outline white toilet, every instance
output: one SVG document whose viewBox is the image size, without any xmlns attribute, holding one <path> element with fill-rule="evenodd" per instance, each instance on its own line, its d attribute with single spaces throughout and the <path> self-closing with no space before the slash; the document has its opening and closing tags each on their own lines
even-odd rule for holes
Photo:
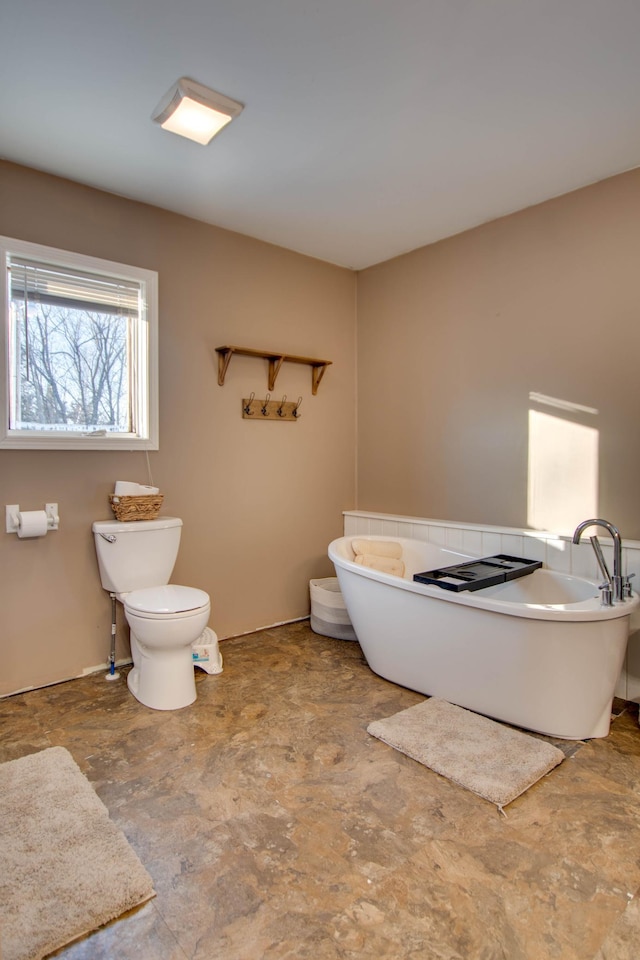
<svg viewBox="0 0 640 960">
<path fill-rule="evenodd" d="M 133 667 L 127 677 L 129 689 L 140 703 L 159 710 L 175 710 L 193 703 L 196 698 L 193 659 L 191 645 L 200 636 L 207 625 L 210 613 L 210 599 L 207 593 L 198 589 L 168 583 L 177 557 L 183 521 L 178 518 L 165 517 L 154 520 L 122 522 L 118 521 L 97 521 L 92 524 L 102 586 L 123 603 L 126 618 L 129 624 Z"/>
</svg>

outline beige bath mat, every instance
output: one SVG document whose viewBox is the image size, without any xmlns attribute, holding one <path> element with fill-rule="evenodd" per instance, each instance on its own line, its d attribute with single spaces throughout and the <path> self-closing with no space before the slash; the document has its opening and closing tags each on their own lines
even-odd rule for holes
<svg viewBox="0 0 640 960">
<path fill-rule="evenodd" d="M 553 745 L 434 697 L 385 719 L 373 722 L 367 728 L 370 734 L 459 785 L 502 808 L 524 792 L 565 758 L 564 753 Z"/>
<path fill-rule="evenodd" d="M 107 810 L 66 749 L 55 747 L 0 765 L 0 955 L 3 960 L 37 960 L 154 896 L 151 879 L 122 833 L 111 821 Z"/>
</svg>

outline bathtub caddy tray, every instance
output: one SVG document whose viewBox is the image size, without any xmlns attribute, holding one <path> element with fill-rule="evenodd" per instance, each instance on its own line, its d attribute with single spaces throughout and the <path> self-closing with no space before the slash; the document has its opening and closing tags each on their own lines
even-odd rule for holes
<svg viewBox="0 0 640 960">
<path fill-rule="evenodd" d="M 489 557 L 415 574 L 413 580 L 421 583 L 438 585 L 444 589 L 459 592 L 464 590 L 475 591 L 525 576 L 542 567 L 542 562 L 500 554 Z"/>
</svg>

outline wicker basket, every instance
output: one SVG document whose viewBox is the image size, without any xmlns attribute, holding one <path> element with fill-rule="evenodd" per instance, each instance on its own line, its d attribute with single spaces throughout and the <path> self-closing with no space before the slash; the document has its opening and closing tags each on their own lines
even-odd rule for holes
<svg viewBox="0 0 640 960">
<path fill-rule="evenodd" d="M 114 515 L 118 521 L 132 521 L 151 520 L 157 518 L 164 498 L 162 494 L 155 495 L 110 495 L 109 499 Z"/>
</svg>

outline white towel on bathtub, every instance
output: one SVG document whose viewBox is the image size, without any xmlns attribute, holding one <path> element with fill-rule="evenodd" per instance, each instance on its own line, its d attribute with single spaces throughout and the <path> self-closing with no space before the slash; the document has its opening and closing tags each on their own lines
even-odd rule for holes
<svg viewBox="0 0 640 960">
<path fill-rule="evenodd" d="M 355 557 L 355 562 L 363 566 L 382 572 L 394 575 L 400 577 L 404 577 L 405 566 L 402 560 L 388 557 L 364 554 L 361 554 Z"/>
<path fill-rule="evenodd" d="M 396 559 L 401 559 L 402 555 L 402 548 L 401 544 L 393 541 L 381 541 L 365 539 L 352 539 L 351 544 L 353 551 L 356 556 L 360 555 L 375 556 Z"/>
</svg>

